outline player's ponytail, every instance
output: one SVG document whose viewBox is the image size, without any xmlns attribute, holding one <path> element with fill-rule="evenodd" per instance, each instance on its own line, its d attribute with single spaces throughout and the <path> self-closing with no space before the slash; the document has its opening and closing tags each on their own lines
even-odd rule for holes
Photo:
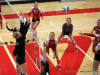
<svg viewBox="0 0 100 75">
<path fill-rule="evenodd" d="M 16 26 L 14 29 L 10 29 L 6 23 L 6 27 L 9 31 L 13 31 L 13 32 L 17 31 L 16 28 Z"/>
</svg>

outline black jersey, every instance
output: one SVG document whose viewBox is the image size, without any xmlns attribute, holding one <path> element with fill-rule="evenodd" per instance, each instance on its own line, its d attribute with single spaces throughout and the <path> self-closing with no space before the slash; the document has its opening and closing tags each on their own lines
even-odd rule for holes
<svg viewBox="0 0 100 75">
<path fill-rule="evenodd" d="M 24 26 L 24 23 L 20 21 L 20 31 L 19 31 L 22 35 L 27 24 L 27 21 Z M 17 40 L 19 39 L 16 39 L 16 43 L 15 48 L 16 50 Z M 24 39 L 25 41 L 25 38 Z"/>
<path fill-rule="evenodd" d="M 62 36 L 63 36 L 67 34 L 69 34 L 69 37 L 71 37 L 73 29 L 73 25 L 71 23 L 68 27 L 66 23 L 64 23 L 62 29 Z"/>
<path fill-rule="evenodd" d="M 25 56 L 25 37 L 27 32 L 30 25 L 30 23 L 27 24 L 27 23 L 24 24 L 26 25 L 21 28 L 20 26 L 21 31 L 20 29 L 20 33 L 23 35 L 18 39 L 17 38 L 16 45 L 17 46 L 15 46 L 17 50 L 17 54 L 20 56 Z"/>
</svg>

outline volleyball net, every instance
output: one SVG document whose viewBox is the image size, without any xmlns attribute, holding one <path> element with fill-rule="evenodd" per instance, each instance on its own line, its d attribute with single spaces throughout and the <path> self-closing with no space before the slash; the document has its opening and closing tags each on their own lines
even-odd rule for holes
<svg viewBox="0 0 100 75">
<path fill-rule="evenodd" d="M 39 36 L 37 34 L 35 39 L 37 40 L 35 42 L 31 42 L 31 41 L 33 37 L 32 29 L 30 27 L 26 36 L 26 40 L 29 40 L 27 44 L 26 42 L 25 50 L 26 48 L 26 52 L 32 61 L 34 65 L 35 65 L 39 72 L 41 72 L 41 65 L 40 60 L 41 62 L 41 57 L 40 57 L 42 54 L 43 47 L 43 43 Z M 6 23 L 7 22 L 10 28 L 16 28 L 14 27 L 20 28 L 20 16 L 19 13 L 21 12 L 18 13 L 17 11 L 20 11 L 20 10 L 15 11 L 17 10 L 15 9 L 14 8 L 11 4 L 10 4 L 8 0 L 4 0 L 7 2 L 7 5 L 1 5 L 1 14 L 3 19 L 3 23 L 4 23 L 3 25 L 5 26 L 4 24 L 7 24 Z"/>
<path fill-rule="evenodd" d="M 2 22 L 1 13 L 0 16 L 0 27 L 2 30 Z M 0 7 L 0 13 L 1 11 L 1 6 Z M 1 1 L 0 0 L 0 5 L 1 5 Z"/>
</svg>

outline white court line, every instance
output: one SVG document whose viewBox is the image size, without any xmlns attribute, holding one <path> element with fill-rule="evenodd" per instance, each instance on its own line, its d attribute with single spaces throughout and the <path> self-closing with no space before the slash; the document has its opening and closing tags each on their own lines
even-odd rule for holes
<svg viewBox="0 0 100 75">
<path fill-rule="evenodd" d="M 15 62 L 10 53 L 7 47 L 5 46 L 7 45 L 3 45 L 6 51 L 6 52 L 10 59 L 14 67 L 15 69 L 16 67 L 16 66 Z M 0 37 L 1 42 L 3 42 L 2 38 Z"/>
<path fill-rule="evenodd" d="M 77 44 L 76 46 L 80 49 L 78 50 L 82 51 L 82 53 L 86 55 L 90 60 L 94 61 L 91 57 L 84 52 Z M 61 32 L 61 30 L 59 30 L 59 28 L 54 24 L 52 23 L 54 22 L 49 22 L 55 27 Z M 71 41 L 67 36 L 66 37 Z M 100 66 L 99 67 L 100 69 Z"/>
<path fill-rule="evenodd" d="M 51 30 L 39 31 L 36 32 L 46 32 L 55 31 L 59 31 L 60 30 L 61 32 L 61 29 L 57 30 Z M 92 27 L 83 27 L 81 28 L 72 28 L 75 29 L 83 29 L 90 28 L 94 28 Z M 0 34 L 1 35 L 12 35 L 14 33 L 9 33 L 11 34 Z M 31 33 L 33 32 L 29 32 L 27 33 Z"/>
</svg>

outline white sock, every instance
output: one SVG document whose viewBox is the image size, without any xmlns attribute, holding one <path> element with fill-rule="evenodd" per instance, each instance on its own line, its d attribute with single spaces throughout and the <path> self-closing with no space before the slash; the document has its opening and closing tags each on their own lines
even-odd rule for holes
<svg viewBox="0 0 100 75">
<path fill-rule="evenodd" d="M 35 39 L 35 36 L 32 37 Z"/>
<path fill-rule="evenodd" d="M 33 30 L 33 34 L 36 35 L 36 30 Z"/>
<path fill-rule="evenodd" d="M 73 46 L 76 48 L 77 48 L 77 46 Z"/>
<path fill-rule="evenodd" d="M 60 64 L 57 65 L 60 66 Z"/>
</svg>

